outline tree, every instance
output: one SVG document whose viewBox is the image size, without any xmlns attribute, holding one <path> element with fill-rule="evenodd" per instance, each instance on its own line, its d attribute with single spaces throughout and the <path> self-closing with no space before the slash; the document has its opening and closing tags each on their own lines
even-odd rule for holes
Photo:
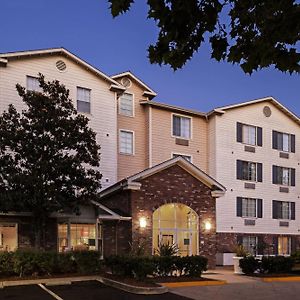
<svg viewBox="0 0 300 300">
<path fill-rule="evenodd" d="M 169 0 L 147 0 L 149 8 L 148 17 L 156 22 L 159 29 L 158 39 L 155 45 L 151 45 L 148 49 L 150 62 L 169 65 L 175 70 L 182 67 L 199 49 L 207 38 L 211 47 L 211 57 L 219 61 L 223 60 L 235 64 L 239 64 L 245 73 L 251 73 L 255 70 L 266 68 L 272 65 L 278 70 L 291 73 L 300 73 L 300 54 L 297 48 L 300 37 L 300 5 L 293 0 Z M 129 10 L 134 0 L 109 0 L 111 13 L 115 17 Z"/>
<path fill-rule="evenodd" d="M 19 113 L 13 105 L 9 105 L 8 109 L 0 117 L 0 211 L 5 212 L 13 211 L 18 212 L 31 212 L 33 216 L 33 225 L 35 248 L 45 248 L 45 239 L 47 219 L 53 212 L 61 212 L 67 209 L 78 213 L 80 204 L 92 199 L 96 199 L 99 191 L 101 175 L 98 169 L 100 156 L 99 152 L 100 148 L 96 141 L 96 133 L 88 126 L 89 118 L 77 113 L 69 96 L 69 91 L 57 81 L 46 82 L 43 75 L 39 74 L 39 82 L 43 92 L 26 91 L 24 87 L 17 85 L 17 90 L 27 108 Z"/>
</svg>

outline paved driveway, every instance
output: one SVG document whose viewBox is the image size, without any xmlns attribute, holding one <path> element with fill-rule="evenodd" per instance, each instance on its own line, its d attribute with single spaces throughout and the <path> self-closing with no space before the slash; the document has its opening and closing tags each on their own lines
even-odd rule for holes
<svg viewBox="0 0 300 300">
<path fill-rule="evenodd" d="M 102 300 L 140 300 L 144 299 L 149 300 L 189 300 L 186 297 L 174 294 L 168 293 L 160 295 L 136 295 L 132 294 L 106 286 L 96 281 L 88 281 L 86 282 L 77 282 L 70 285 L 54 286 L 43 286 L 41 287 L 37 285 L 10 287 L 6 287 L 0 291 L 0 299 L 3 300 L 93 300 L 97 299 Z"/>
</svg>

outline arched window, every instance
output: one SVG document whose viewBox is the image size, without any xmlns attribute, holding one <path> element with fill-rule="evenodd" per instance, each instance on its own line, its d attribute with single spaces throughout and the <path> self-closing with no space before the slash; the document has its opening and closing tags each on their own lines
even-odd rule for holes
<svg viewBox="0 0 300 300">
<path fill-rule="evenodd" d="M 183 204 L 175 203 L 173 204 L 167 204 L 163 205 L 154 211 L 153 216 L 153 250 L 158 249 L 160 244 L 175 244 L 179 247 L 179 252 L 178 254 L 183 256 L 188 255 L 194 255 L 198 254 L 198 235 L 199 237 L 198 225 L 199 219 L 197 213 L 193 209 Z"/>
</svg>

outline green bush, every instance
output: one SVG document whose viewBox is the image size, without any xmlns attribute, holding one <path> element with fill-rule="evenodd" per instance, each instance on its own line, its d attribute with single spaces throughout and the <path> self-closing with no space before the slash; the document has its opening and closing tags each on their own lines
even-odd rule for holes
<svg viewBox="0 0 300 300">
<path fill-rule="evenodd" d="M 254 256 L 250 256 L 240 260 L 240 266 L 242 270 L 245 274 L 252 274 L 256 271 L 258 273 L 266 273 L 270 274 L 287 273 L 291 272 L 292 268 L 294 264 L 295 263 L 293 258 L 291 257 L 277 256 L 271 256 L 267 257 L 267 256 L 262 257 L 262 260 L 258 260 L 253 257 Z"/>
<path fill-rule="evenodd" d="M 101 265 L 100 259 L 99 252 L 95 251 L 77 251 L 73 252 L 74 261 L 76 265 L 76 268 L 78 273 L 87 274 L 97 273 L 100 269 L 100 265 Z"/>
<path fill-rule="evenodd" d="M 252 256 L 247 256 L 249 257 L 242 258 L 239 262 L 239 264 L 243 272 L 243 273 L 248 274 L 252 274 L 256 271 L 259 271 L 260 269 L 260 261 L 254 258 L 256 257 Z"/>
<path fill-rule="evenodd" d="M 14 269 L 13 257 L 13 253 L 11 252 L 0 252 L 0 276 L 6 276 L 13 275 L 14 273 L 13 269 Z"/>
<path fill-rule="evenodd" d="M 261 266 L 260 268 L 262 273 L 287 273 L 291 272 L 294 262 L 293 258 L 289 257 L 280 256 L 277 256 L 273 257 L 263 257 L 261 262 Z"/>
<path fill-rule="evenodd" d="M 291 256 L 295 263 L 296 264 L 300 264 L 300 250 L 298 250 L 291 255 Z"/>
<path fill-rule="evenodd" d="M 145 278 L 150 275 L 159 276 L 170 276 L 174 275 L 181 276 L 200 277 L 203 271 L 207 270 L 207 259 L 202 256 L 188 256 L 184 257 L 174 256 L 143 256 L 145 257 L 137 256 L 122 256 L 114 255 L 106 258 L 104 264 L 110 269 L 113 274 L 119 275 L 127 277 L 134 277 L 140 280 L 146 279 Z"/>
<path fill-rule="evenodd" d="M 197 255 L 194 255 L 190 256 L 182 257 L 185 263 L 184 266 L 184 272 L 186 276 L 193 277 L 201 277 L 202 273 L 207 270 L 207 267 L 208 259 L 202 256 Z"/>
</svg>

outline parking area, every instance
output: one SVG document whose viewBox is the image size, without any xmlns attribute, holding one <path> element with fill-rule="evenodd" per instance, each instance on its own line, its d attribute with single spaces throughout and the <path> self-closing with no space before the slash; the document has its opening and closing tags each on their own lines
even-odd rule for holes
<svg viewBox="0 0 300 300">
<path fill-rule="evenodd" d="M 300 299 L 300 282 L 275 282 L 269 283 L 258 280 L 255 280 L 251 282 L 235 283 L 219 286 L 186 287 L 171 289 L 170 291 L 177 294 L 197 300 L 205 300 L 209 299 L 218 300 L 228 300 L 226 299 L 235 300 L 270 300 L 295 299 Z"/>
<path fill-rule="evenodd" d="M 57 299 L 55 300 L 92 300 L 96 299 L 107 300 L 113 300 L 117 299 L 132 300 L 148 299 L 151 300 L 185 300 L 189 299 L 183 296 L 170 293 L 159 295 L 137 295 L 129 293 L 106 286 L 97 281 L 87 281 L 83 282 L 77 282 L 70 285 L 49 286 L 39 285 L 22 286 L 12 287 L 6 287 L 0 290 L 0 300 L 34 300 L 38 299 L 49 300 Z"/>
</svg>

